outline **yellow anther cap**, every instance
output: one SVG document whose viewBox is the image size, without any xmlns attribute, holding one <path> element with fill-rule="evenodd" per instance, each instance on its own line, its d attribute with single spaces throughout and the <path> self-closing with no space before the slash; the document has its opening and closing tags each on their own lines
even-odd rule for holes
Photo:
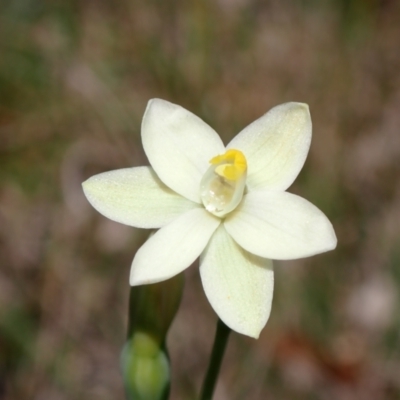
<svg viewBox="0 0 400 400">
<path fill-rule="evenodd" d="M 242 199 L 247 177 L 247 162 L 243 153 L 238 150 L 230 149 L 225 154 L 214 157 L 209 161 L 211 165 L 204 175 L 201 182 L 201 198 L 206 209 L 210 212 L 217 216 L 223 216 L 235 209 Z"/>
</svg>

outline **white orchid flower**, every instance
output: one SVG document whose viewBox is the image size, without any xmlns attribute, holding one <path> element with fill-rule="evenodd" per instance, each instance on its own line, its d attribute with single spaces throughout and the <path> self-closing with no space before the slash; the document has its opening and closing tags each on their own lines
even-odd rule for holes
<svg viewBox="0 0 400 400">
<path fill-rule="evenodd" d="M 332 225 L 324 214 L 307 200 L 284 191 L 291 185 L 303 166 L 310 146 L 312 126 L 308 106 L 301 103 L 285 103 L 274 108 L 240 132 L 226 147 L 216 132 L 202 120 L 182 107 L 159 99 L 153 99 L 148 104 L 142 123 L 142 142 L 151 166 L 128 168 L 103 173 L 92 177 L 83 184 L 85 194 L 95 209 L 112 220 L 139 228 L 160 228 L 136 253 L 131 267 L 130 282 L 132 286 L 159 282 L 170 278 L 186 269 L 200 256 L 200 275 L 206 295 L 216 313 L 227 326 L 240 333 L 257 338 L 269 318 L 273 292 L 273 265 L 271 259 L 284 260 L 306 257 L 334 249 L 337 241 Z"/>
</svg>

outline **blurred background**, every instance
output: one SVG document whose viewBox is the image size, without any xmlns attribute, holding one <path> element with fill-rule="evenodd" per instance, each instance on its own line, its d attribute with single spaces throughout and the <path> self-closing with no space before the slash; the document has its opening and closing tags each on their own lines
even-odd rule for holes
<svg viewBox="0 0 400 400">
<path fill-rule="evenodd" d="M 118 358 L 126 336 L 130 262 L 148 233 L 109 221 L 91 208 L 82 194 L 81 182 L 96 173 L 117 168 L 147 164 L 140 140 L 140 124 L 148 99 L 158 97 L 180 104 L 206 120 L 227 142 L 241 129 L 275 105 L 288 101 L 308 102 L 313 120 L 313 142 L 304 168 L 291 190 L 319 206 L 333 223 L 338 237 L 338 249 L 312 258 L 275 263 L 276 284 L 271 317 L 258 342 L 232 333 L 222 369 L 215 400 L 310 399 L 373 400 L 400 399 L 400 184 L 400 2 L 395 0 L 207 0 L 197 1 L 173 0 L 0 0 L 0 400 L 104 400 L 124 398 Z M 196 399 L 211 349 L 216 318 L 202 291 L 197 265 L 187 270 L 183 301 L 168 337 L 173 373 L 171 400 Z"/>
</svg>

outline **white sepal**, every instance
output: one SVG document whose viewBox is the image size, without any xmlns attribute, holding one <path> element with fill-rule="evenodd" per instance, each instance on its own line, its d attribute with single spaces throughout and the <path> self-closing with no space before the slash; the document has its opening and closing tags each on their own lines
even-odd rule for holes
<svg viewBox="0 0 400 400">
<path fill-rule="evenodd" d="M 334 249 L 337 241 L 332 225 L 325 215 L 315 206 L 303 198 L 287 192 L 254 191 L 245 195 L 240 206 L 225 219 L 225 226 L 228 232 L 240 246 L 252 253 L 266 258 L 286 260 L 307 257 Z"/>
<path fill-rule="evenodd" d="M 257 338 L 269 318 L 273 294 L 274 275 L 272 261 L 249 253 L 236 244 L 226 231 L 222 224 L 215 232 L 201 257 L 200 264 L 200 273 L 205 293 L 213 308 L 224 323 L 236 332 L 252 337 Z"/>
<path fill-rule="evenodd" d="M 301 103 L 290 102 L 275 107 L 241 131 L 228 145 L 228 149 L 237 149 L 243 152 L 247 160 L 248 170 L 247 186 L 249 191 L 266 189 L 283 191 L 287 189 L 293 182 L 302 168 L 308 153 L 311 141 L 312 125 L 308 105 Z"/>
<path fill-rule="evenodd" d="M 94 208 L 109 219 L 128 225 L 140 228 L 158 228 L 166 225 L 182 213 L 198 206 L 198 205 L 184 198 L 171 190 L 162 183 L 150 167 L 137 167 L 110 171 L 93 176 L 82 184 L 85 195 Z"/>
<path fill-rule="evenodd" d="M 208 125 L 198 117 L 180 106 L 158 99 L 152 99 L 148 104 L 142 123 L 142 140 L 144 149 L 151 165 L 159 177 L 167 186 L 188 199 L 200 203 L 199 187 L 203 175 L 207 169 L 211 158 L 224 152 L 225 148 L 218 134 Z"/>
<path fill-rule="evenodd" d="M 220 219 L 212 215 L 202 208 L 196 208 L 185 213 L 164 227 L 159 230 L 149 239 L 143 245 L 137 252 L 132 263 L 130 277 L 130 284 L 133 286 L 144 284 L 156 283 L 170 278 L 184 270 L 192 264 L 205 248 L 211 236 L 220 223 Z"/>
</svg>

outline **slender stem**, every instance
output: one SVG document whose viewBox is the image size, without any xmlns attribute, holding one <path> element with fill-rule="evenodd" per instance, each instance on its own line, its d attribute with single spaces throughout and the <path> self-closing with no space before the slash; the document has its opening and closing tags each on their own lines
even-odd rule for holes
<svg viewBox="0 0 400 400">
<path fill-rule="evenodd" d="M 228 339 L 231 329 L 224 324 L 219 318 L 218 320 L 217 327 L 214 342 L 211 356 L 208 368 L 203 384 L 201 393 L 200 400 L 211 400 L 212 398 L 219 371 L 224 353 Z"/>
</svg>

